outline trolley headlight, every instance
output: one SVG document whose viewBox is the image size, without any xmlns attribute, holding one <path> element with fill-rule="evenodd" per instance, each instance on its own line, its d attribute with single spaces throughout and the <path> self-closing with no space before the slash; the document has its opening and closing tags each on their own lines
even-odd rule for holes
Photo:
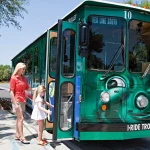
<svg viewBox="0 0 150 150">
<path fill-rule="evenodd" d="M 143 95 L 141 95 L 137 97 L 136 102 L 136 103 L 139 108 L 144 108 L 148 106 L 148 98 Z"/>
<path fill-rule="evenodd" d="M 108 92 L 102 92 L 100 96 L 101 101 L 105 103 L 109 102 L 110 98 L 110 96 Z"/>
<path fill-rule="evenodd" d="M 107 88 L 109 89 L 118 87 L 122 87 L 125 88 L 125 81 L 122 79 L 118 77 L 113 77 L 115 78 L 111 78 L 107 83 Z"/>
</svg>

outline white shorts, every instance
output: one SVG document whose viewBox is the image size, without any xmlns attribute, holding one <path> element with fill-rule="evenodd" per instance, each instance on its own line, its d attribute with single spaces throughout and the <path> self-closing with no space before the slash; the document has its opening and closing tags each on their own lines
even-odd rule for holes
<svg viewBox="0 0 150 150">
<path fill-rule="evenodd" d="M 17 102 L 18 106 L 19 106 L 19 110 L 23 112 L 25 111 L 25 104 L 27 103 L 23 102 Z M 16 113 L 15 107 L 13 103 L 12 104 L 12 112 L 15 113 Z"/>
</svg>

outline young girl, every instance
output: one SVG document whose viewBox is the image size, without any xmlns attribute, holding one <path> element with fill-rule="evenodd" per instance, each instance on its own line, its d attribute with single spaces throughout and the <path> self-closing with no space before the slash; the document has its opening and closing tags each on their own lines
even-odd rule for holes
<svg viewBox="0 0 150 150">
<path fill-rule="evenodd" d="M 50 107 L 54 107 L 54 106 L 50 104 L 43 99 L 43 97 L 45 94 L 46 88 L 44 86 L 40 85 L 39 85 L 35 91 L 33 97 L 34 108 L 32 112 L 31 119 L 32 119 L 36 120 L 39 126 L 38 133 L 38 142 L 36 142 L 40 145 L 43 145 L 43 147 L 46 143 L 46 141 L 42 140 L 42 136 L 44 127 L 44 119 L 48 118 L 47 117 L 46 113 L 47 114 L 51 115 L 52 112 L 50 110 L 46 110 L 45 107 L 44 103 L 45 104 Z"/>
</svg>

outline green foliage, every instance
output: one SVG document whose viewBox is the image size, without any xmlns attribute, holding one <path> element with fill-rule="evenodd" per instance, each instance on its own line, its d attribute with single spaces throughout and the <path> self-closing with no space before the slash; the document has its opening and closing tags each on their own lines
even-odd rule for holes
<svg viewBox="0 0 150 150">
<path fill-rule="evenodd" d="M 135 4 L 140 7 L 145 8 L 143 7 L 148 8 L 150 9 L 150 0 L 142 0 L 138 1 L 130 0 L 124 0 L 124 3 L 127 4 Z"/>
<path fill-rule="evenodd" d="M 5 81 L 9 81 L 11 74 L 11 67 L 8 65 L 0 65 L 0 82 Z"/>
<path fill-rule="evenodd" d="M 146 5 L 149 9 L 150 7 L 150 1 L 148 0 L 142 0 L 140 4 L 140 7 L 146 7 Z"/>
<path fill-rule="evenodd" d="M 103 41 L 103 35 L 102 34 L 98 34 L 94 32 L 92 32 L 94 33 L 90 32 L 90 38 L 89 42 L 90 40 L 89 47 L 89 48 L 91 52 L 94 51 L 95 51 L 99 53 L 102 51 L 103 47 L 104 45 L 105 47 L 105 45 Z"/>
<path fill-rule="evenodd" d="M 137 43 L 135 46 L 135 50 L 134 48 L 133 54 L 139 62 L 140 61 L 146 62 L 147 60 L 147 56 L 148 56 L 147 52 L 147 48 L 145 44 L 141 42 Z"/>
<path fill-rule="evenodd" d="M 18 21 L 17 22 L 17 17 L 19 17 L 23 18 L 23 12 L 27 13 L 27 11 L 24 7 L 24 5 L 28 3 L 28 0 L 0 0 L 0 28 L 1 26 L 5 26 L 9 27 L 11 25 L 19 29 L 21 29 L 21 27 Z"/>
<path fill-rule="evenodd" d="M 128 0 L 123 2 L 126 4 L 133 4 L 133 0 Z"/>
</svg>

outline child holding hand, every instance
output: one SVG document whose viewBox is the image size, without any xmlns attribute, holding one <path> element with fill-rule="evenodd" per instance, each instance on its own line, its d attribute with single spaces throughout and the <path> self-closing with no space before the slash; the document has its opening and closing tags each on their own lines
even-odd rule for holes
<svg viewBox="0 0 150 150">
<path fill-rule="evenodd" d="M 53 113 L 49 110 L 45 109 L 45 104 L 50 107 L 55 107 L 49 103 L 43 99 L 43 98 L 45 94 L 46 88 L 43 86 L 41 85 L 40 84 L 34 92 L 33 99 L 34 107 L 32 112 L 31 119 L 33 119 L 37 121 L 39 127 L 38 132 L 38 142 L 36 142 L 40 145 L 44 145 L 43 146 L 47 143 L 43 140 L 42 141 L 42 136 L 44 128 L 44 121 L 47 117 L 47 114 L 50 115 Z"/>
</svg>

